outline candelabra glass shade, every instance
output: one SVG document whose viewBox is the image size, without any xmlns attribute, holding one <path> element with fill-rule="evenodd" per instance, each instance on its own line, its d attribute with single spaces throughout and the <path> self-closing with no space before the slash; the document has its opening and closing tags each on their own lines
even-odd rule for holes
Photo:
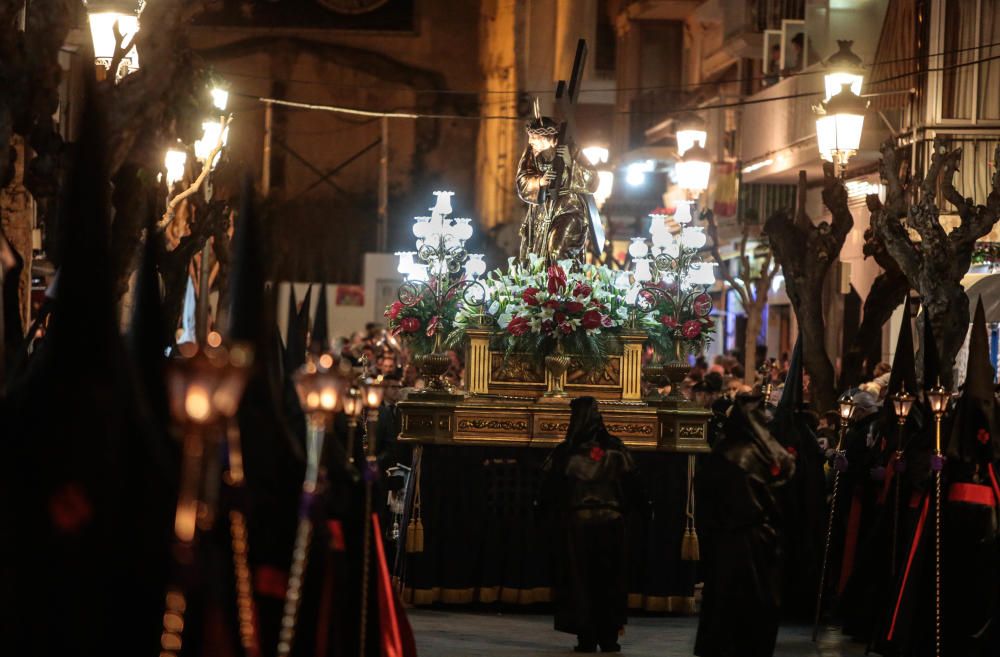
<svg viewBox="0 0 1000 657">
<path fill-rule="evenodd" d="M 634 258 L 645 258 L 649 251 L 648 246 L 644 238 L 638 237 L 633 237 L 628 250 L 630 255 Z"/>
<path fill-rule="evenodd" d="M 460 240 L 464 242 L 472 237 L 473 231 L 470 218 L 456 218 L 453 229 L 453 234 Z"/>
<path fill-rule="evenodd" d="M 201 347 L 188 343 L 180 347 L 180 355 L 170 361 L 167 373 L 167 387 L 171 412 L 175 420 L 182 423 L 208 424 L 222 417 L 232 417 L 237 411 L 253 358 L 253 351 L 248 345 L 238 344 L 228 347 Z"/>
<path fill-rule="evenodd" d="M 419 239 L 426 239 L 430 226 L 431 217 L 427 216 L 415 217 L 412 231 L 415 237 Z"/>
<path fill-rule="evenodd" d="M 226 110 L 228 103 L 229 93 L 226 89 L 219 87 L 213 87 L 210 92 L 213 100 L 213 106 L 221 112 Z"/>
<path fill-rule="evenodd" d="M 309 353 L 305 364 L 294 374 L 293 379 L 302 408 L 307 413 L 333 413 L 338 411 L 341 407 L 343 395 L 343 380 L 333 367 L 334 359 L 331 354 L 323 354 L 317 357 Z"/>
<path fill-rule="evenodd" d="M 706 286 L 710 286 L 715 284 L 716 279 L 714 271 L 714 263 L 708 262 L 700 262 L 692 264 L 686 277 L 688 285 Z"/>
<path fill-rule="evenodd" d="M 643 257 L 634 259 L 635 271 L 634 275 L 637 283 L 644 283 L 650 281 L 652 278 L 652 273 L 650 267 L 650 259 Z"/>
<path fill-rule="evenodd" d="M 177 149 L 169 149 L 166 153 L 164 161 L 166 181 L 168 185 L 178 182 L 184 178 L 187 156 L 185 151 Z"/>
<path fill-rule="evenodd" d="M 485 274 L 486 270 L 486 265 L 484 259 L 484 254 L 469 254 L 467 262 L 465 264 L 465 269 L 466 273 L 470 278 L 474 279 Z"/>
<path fill-rule="evenodd" d="M 691 193 L 696 195 L 707 189 L 711 170 L 711 164 L 708 153 L 701 145 L 696 143 L 684 155 L 676 164 L 676 175 L 679 186 Z"/>
<path fill-rule="evenodd" d="M 627 271 L 621 270 L 617 276 L 614 284 L 617 289 L 622 290 L 628 289 L 631 285 L 630 275 Z"/>
<path fill-rule="evenodd" d="M 680 225 L 684 225 L 692 222 L 691 205 L 688 201 L 679 201 L 677 204 L 674 216 L 674 221 Z"/>
<path fill-rule="evenodd" d="M 685 248 L 690 249 L 697 250 L 705 246 L 707 242 L 707 236 L 705 235 L 703 227 L 697 226 L 685 226 L 681 234 L 681 243 Z"/>
<path fill-rule="evenodd" d="M 844 396 L 838 402 L 838 410 L 841 420 L 845 423 L 849 421 L 853 415 L 855 408 L 854 400 L 848 396 Z"/>
<path fill-rule="evenodd" d="M 631 306 L 635 305 L 638 300 L 639 294 L 642 290 L 642 286 L 638 284 L 629 287 L 626 293 L 625 298 L 625 303 Z"/>
<path fill-rule="evenodd" d="M 947 404 L 950 397 L 949 391 L 942 386 L 939 381 L 935 386 L 925 392 L 925 394 L 931 411 L 936 415 L 943 415 L 947 408 Z"/>
<path fill-rule="evenodd" d="M 408 281 L 421 282 L 427 282 L 429 278 L 428 268 L 426 264 L 414 263 L 411 267 L 407 279 Z"/>
<path fill-rule="evenodd" d="M 397 272 L 405 275 L 410 273 L 415 263 L 413 258 L 416 253 L 409 251 L 402 251 L 394 253 L 399 259 L 397 267 Z"/>
<path fill-rule="evenodd" d="M 433 192 L 436 198 L 435 206 L 430 209 L 435 214 L 442 216 L 449 215 L 452 213 L 451 198 L 454 194 L 454 192 L 446 191 L 437 191 Z"/>
<path fill-rule="evenodd" d="M 136 11 L 136 3 L 108 2 L 91 2 L 87 4 L 88 20 L 92 38 L 95 60 L 108 65 L 115 54 L 116 40 L 114 32 L 116 23 L 123 38 L 122 44 L 128 44 L 139 30 L 139 23 Z M 133 46 L 124 56 L 130 70 L 138 69 L 139 65 L 137 49 Z"/>
<path fill-rule="evenodd" d="M 915 398 L 913 395 L 908 394 L 904 387 L 892 397 L 892 402 L 895 414 L 899 418 L 903 419 L 907 418 L 912 408 Z"/>
</svg>

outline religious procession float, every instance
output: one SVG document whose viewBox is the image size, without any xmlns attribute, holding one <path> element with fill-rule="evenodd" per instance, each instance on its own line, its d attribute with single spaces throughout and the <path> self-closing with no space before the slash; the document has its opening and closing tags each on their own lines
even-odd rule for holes
<svg viewBox="0 0 1000 657">
<path fill-rule="evenodd" d="M 679 385 L 714 332 L 708 288 L 714 283 L 713 265 L 699 254 L 707 239 L 701 227 L 692 225 L 692 204 L 681 203 L 673 216 L 651 215 L 649 237 L 634 237 L 627 269 L 594 264 L 606 239 L 592 195 L 599 181 L 595 169 L 566 136 L 567 125 L 536 114 L 526 127 L 528 142 L 517 171 L 517 194 L 529 207 L 521 229 L 521 252 L 501 268 L 487 272 L 484 257 L 465 250 L 473 231 L 469 218 L 452 218 L 452 192 L 438 192 L 429 216 L 414 218 L 415 251 L 400 252 L 398 270 L 406 276 L 395 301 L 385 310 L 390 332 L 407 346 L 426 384 L 400 402 L 401 442 L 415 446 L 404 523 L 405 541 L 396 563 L 405 599 L 414 604 L 492 602 L 527 604 L 549 600 L 545 536 L 533 506 L 546 453 L 565 437 L 569 421 L 569 399 L 586 395 L 598 398 L 608 429 L 634 451 L 655 511 L 632 522 L 630 606 L 651 611 L 693 613 L 696 551 L 692 486 L 696 454 L 706 452 L 708 412 L 686 402 Z M 464 376 L 461 390 L 443 378 L 453 362 L 449 352 L 464 353 Z"/>
</svg>

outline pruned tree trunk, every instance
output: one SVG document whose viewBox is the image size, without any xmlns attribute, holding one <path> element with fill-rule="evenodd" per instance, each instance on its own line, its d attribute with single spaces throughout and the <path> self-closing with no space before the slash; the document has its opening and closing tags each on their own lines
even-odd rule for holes
<svg viewBox="0 0 1000 657">
<path fill-rule="evenodd" d="M 801 331 L 804 365 L 810 377 L 813 404 L 820 413 L 833 407 L 837 397 L 833 365 L 825 346 L 825 320 L 823 302 L 823 288 L 831 267 L 838 257 L 847 235 L 853 227 L 853 218 L 848 208 L 847 193 L 842 181 L 835 176 L 832 164 L 824 163 L 824 177 L 823 202 L 832 215 L 832 223 L 822 222 L 815 225 L 805 212 L 806 178 L 804 170 L 799 175 L 798 208 L 794 219 L 786 212 L 780 212 L 767 219 L 764 230 L 769 238 L 776 257 L 784 272 L 786 290 L 796 314 Z"/>
<path fill-rule="evenodd" d="M 935 142 L 930 166 L 918 189 L 901 181 L 895 144 L 889 141 L 882 145 L 881 173 L 887 184 L 887 199 L 884 205 L 874 195 L 868 198 L 874 230 L 913 288 L 917 289 L 934 332 L 941 364 L 942 383 L 950 387 L 953 383 L 954 362 L 966 336 L 969 319 L 969 300 L 960 282 L 970 267 L 975 241 L 989 233 L 1000 216 L 1000 145 L 995 152 L 991 190 L 985 205 L 975 205 L 972 198 L 963 198 L 952 183 L 962 152 L 961 148 L 948 151 L 940 140 Z M 940 211 L 936 203 L 937 188 L 958 211 L 961 224 L 947 234 L 939 221 Z M 912 240 L 907 228 L 913 229 L 920 237 L 919 241 Z M 918 193 L 920 198 L 915 202 L 912 197 Z"/>
<path fill-rule="evenodd" d="M 757 337 L 760 332 L 762 321 L 762 313 L 760 308 L 756 307 L 755 303 L 745 309 L 747 314 L 746 333 L 744 341 L 744 382 L 748 385 L 753 385 L 756 366 Z"/>
</svg>

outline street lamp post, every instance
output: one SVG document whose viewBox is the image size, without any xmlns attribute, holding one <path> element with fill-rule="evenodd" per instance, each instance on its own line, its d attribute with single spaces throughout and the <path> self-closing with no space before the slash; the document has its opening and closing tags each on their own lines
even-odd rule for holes
<svg viewBox="0 0 1000 657">
<path fill-rule="evenodd" d="M 935 420 L 935 451 L 931 461 L 931 467 L 934 473 L 935 483 L 935 635 L 935 656 L 940 657 L 942 642 L 941 604 L 941 518 L 942 474 L 944 459 L 941 448 L 941 421 L 947 410 L 947 406 L 950 395 L 949 391 L 941 385 L 939 378 L 937 384 L 925 392 L 925 397 Z"/>
<path fill-rule="evenodd" d="M 825 578 L 831 544 L 838 493 L 840 475 L 847 467 L 847 463 L 843 448 L 843 444 L 847 429 L 855 411 L 855 404 L 850 394 L 846 394 L 838 401 L 838 414 L 840 418 L 840 430 L 837 445 L 834 451 L 834 480 L 828 518 L 828 523 L 816 603 L 812 639 L 815 643 L 817 639 L 822 608 L 822 601 L 825 584 Z"/>
<path fill-rule="evenodd" d="M 859 150 L 865 115 L 868 103 L 852 90 L 850 82 L 844 82 L 840 91 L 815 109 L 817 115 L 816 124 L 817 144 L 822 157 L 836 165 L 841 176 L 844 177 L 849 159 Z"/>
<path fill-rule="evenodd" d="M 827 70 L 824 76 L 825 96 L 823 101 L 828 101 L 841 90 L 842 86 L 848 84 L 853 93 L 860 96 L 864 77 L 864 69 L 862 59 L 851 50 L 854 41 L 848 40 L 837 40 L 839 50 L 827 59 L 825 66 Z"/>
<path fill-rule="evenodd" d="M 678 118 L 675 131 L 678 155 L 683 156 L 693 147 L 697 144 L 702 145 L 706 144 L 707 135 L 706 124 L 704 120 L 696 114 L 688 113 Z"/>
</svg>

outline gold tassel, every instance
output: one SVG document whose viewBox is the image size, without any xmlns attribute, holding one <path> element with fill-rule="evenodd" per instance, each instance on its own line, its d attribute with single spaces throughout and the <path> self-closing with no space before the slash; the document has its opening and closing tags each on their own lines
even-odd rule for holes
<svg viewBox="0 0 1000 657">
<path fill-rule="evenodd" d="M 415 522 L 414 541 L 414 547 L 413 552 L 418 553 L 422 553 L 424 550 L 424 529 L 422 519 L 418 517 Z"/>
<path fill-rule="evenodd" d="M 415 553 L 415 545 L 416 523 L 415 519 L 411 518 L 407 526 L 405 544 L 405 553 Z"/>
<path fill-rule="evenodd" d="M 695 504 L 693 484 L 695 465 L 695 458 L 693 454 L 688 455 L 687 473 L 686 525 L 681 545 L 681 561 L 700 561 L 700 547 L 695 524 Z"/>
<path fill-rule="evenodd" d="M 684 561 L 700 561 L 700 548 L 698 536 L 693 527 L 687 527 L 682 539 L 681 552 L 681 559 Z"/>
</svg>

